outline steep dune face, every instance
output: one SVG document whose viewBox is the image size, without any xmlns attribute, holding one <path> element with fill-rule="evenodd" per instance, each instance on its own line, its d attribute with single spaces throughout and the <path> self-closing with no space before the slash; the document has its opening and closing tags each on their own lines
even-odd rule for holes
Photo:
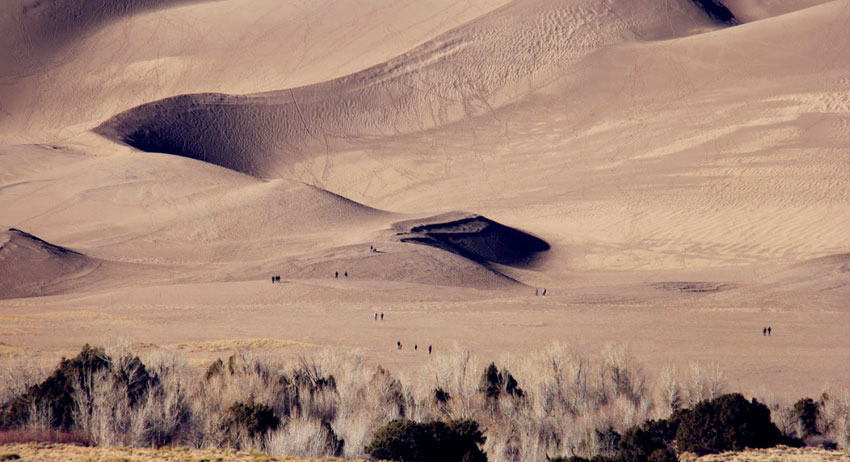
<svg viewBox="0 0 850 462">
<path fill-rule="evenodd" d="M 5 299 L 48 295 L 84 283 L 86 277 L 101 266 L 101 262 L 69 249 L 54 245 L 15 228 L 0 233 L 0 286 L 0 299 Z"/>
<path fill-rule="evenodd" d="M 481 263 L 495 263 L 507 265 L 522 266 L 530 264 L 542 252 L 549 250 L 549 244 L 536 237 L 481 216 L 457 212 L 423 219 L 395 223 L 394 228 L 398 230 L 397 236 L 403 242 L 417 243 L 443 249 Z"/>
<path fill-rule="evenodd" d="M 107 0 L 65 1 L 9 0 L 0 4 L 0 136 L 13 136 L 16 143 L 57 143 L 124 110 L 148 102 L 185 93 L 211 92 L 250 93 L 307 85 L 343 76 L 385 61 L 496 8 L 509 0 L 432 0 L 424 3 L 418 0 L 292 0 L 152 0 L 130 1 Z"/>
<path fill-rule="evenodd" d="M 115 116 L 95 129 L 100 135 L 147 151 L 171 153 L 198 159 L 257 176 L 273 176 L 291 171 L 295 163 L 328 151 L 347 140 L 396 135 L 438 127 L 457 120 L 484 114 L 515 100 L 575 67 L 582 57 L 606 45 L 631 40 L 648 40 L 684 35 L 693 30 L 712 27 L 709 18 L 692 2 L 685 0 L 664 3 L 648 0 L 607 2 L 599 0 L 577 0 L 569 3 L 550 1 L 517 1 L 473 22 L 442 35 L 401 56 L 354 74 L 321 84 L 247 96 L 219 94 L 184 95 L 146 104 Z"/>
</svg>

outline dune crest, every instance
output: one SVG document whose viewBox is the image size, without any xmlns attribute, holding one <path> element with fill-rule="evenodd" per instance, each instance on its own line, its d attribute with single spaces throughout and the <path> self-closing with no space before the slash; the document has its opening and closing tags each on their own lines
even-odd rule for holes
<svg viewBox="0 0 850 462">
<path fill-rule="evenodd" d="M 479 215 L 457 212 L 420 219 L 396 223 L 394 227 L 401 242 L 416 243 L 439 248 L 483 264 L 494 263 L 512 266 L 524 266 L 530 264 L 543 252 L 549 250 L 549 244 L 543 240 L 514 228 L 509 227 Z"/>
<path fill-rule="evenodd" d="M 4 241 L 0 249 L 0 299 L 6 299 L 47 295 L 61 290 L 71 284 L 73 280 L 83 278 L 100 267 L 101 262 L 78 252 L 52 244 L 30 234 L 15 228 L 11 228 L 7 231 L 0 233 L 0 241 Z"/>
<path fill-rule="evenodd" d="M 485 114 L 514 101 L 568 72 L 585 56 L 602 47 L 621 42 L 670 38 L 716 27 L 713 21 L 690 0 L 661 4 L 653 0 L 584 0 L 576 2 L 530 1 L 515 2 L 434 39 L 398 57 L 348 76 L 309 86 L 241 96 L 213 93 L 182 95 L 145 104 L 116 115 L 93 130 L 100 135 L 145 151 L 175 154 L 201 160 L 260 177 L 280 176 L 300 161 L 328 153 L 348 140 L 404 134 L 429 129 L 467 118 Z"/>
</svg>

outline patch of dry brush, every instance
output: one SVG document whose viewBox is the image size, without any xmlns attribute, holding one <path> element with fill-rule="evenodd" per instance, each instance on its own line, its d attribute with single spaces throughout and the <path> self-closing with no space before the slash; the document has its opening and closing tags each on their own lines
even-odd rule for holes
<svg viewBox="0 0 850 462">
<path fill-rule="evenodd" d="M 673 411 L 722 394 L 727 387 L 718 367 L 693 364 L 683 372 L 667 367 L 652 381 L 625 348 L 613 345 L 598 354 L 583 353 L 562 344 L 554 344 L 547 349 L 529 357 L 513 358 L 484 367 L 474 355 L 461 349 L 434 356 L 416 378 L 401 380 L 382 368 L 367 366 L 360 355 L 325 350 L 289 363 L 271 355 L 244 349 L 202 371 L 189 365 L 182 356 L 162 349 L 148 354 L 143 361 L 126 345 L 99 351 L 108 367 L 75 375 L 72 388 L 73 427 L 64 429 L 80 432 L 98 446 L 159 447 L 163 446 L 218 447 L 315 458 L 341 456 L 360 459 L 376 430 L 393 419 L 410 419 L 422 422 L 457 419 L 474 419 L 486 433 L 485 451 L 491 461 L 544 460 L 548 457 L 611 455 L 615 449 L 609 436 L 650 419 L 667 418 Z M 850 430 L 850 390 L 838 390 L 822 401 L 818 427 L 821 437 L 847 447 Z M 0 396 L 7 403 L 42 381 L 46 375 L 43 371 L 10 372 L 11 359 L 0 366 Z M 44 404 L 33 400 L 17 430 L 48 430 L 55 419 Z M 788 436 L 795 436 L 793 407 L 772 403 L 773 419 Z"/>
</svg>

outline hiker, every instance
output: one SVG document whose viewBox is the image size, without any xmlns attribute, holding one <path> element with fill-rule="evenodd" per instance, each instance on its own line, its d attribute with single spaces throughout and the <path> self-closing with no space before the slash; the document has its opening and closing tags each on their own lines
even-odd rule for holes
<svg viewBox="0 0 850 462">
<path fill-rule="evenodd" d="M 336 279 L 337 277 L 338 279 L 338 274 L 339 274 L 337 270 L 334 274 Z"/>
<path fill-rule="evenodd" d="M 276 282 L 275 281 L 275 277 L 273 275 L 272 277 L 272 283 Z"/>
<path fill-rule="evenodd" d="M 374 314 L 374 319 L 376 322 L 378 318 L 378 314 L 376 311 Z"/>
<path fill-rule="evenodd" d="M 767 328 L 765 328 L 767 327 L 763 328 L 763 336 L 766 336 L 767 334 Z"/>
<path fill-rule="evenodd" d="M 414 350 L 417 351 L 418 351 L 418 344 L 415 344 L 414 346 Z"/>
<path fill-rule="evenodd" d="M 538 296 L 539 294 L 539 289 L 537 288 L 535 288 L 535 296 Z"/>
<path fill-rule="evenodd" d="M 397 349 L 400 350 L 402 349 L 402 346 L 400 341 L 397 341 Z"/>
<path fill-rule="evenodd" d="M 770 326 L 767 328 L 768 336 L 771 336 L 771 332 L 772 330 Z"/>
<path fill-rule="evenodd" d="M 382 311 L 380 314 L 380 319 L 382 322 L 384 318 L 384 314 Z"/>
<path fill-rule="evenodd" d="M 344 277 L 347 278 L 348 276 L 347 270 L 344 274 Z"/>
<path fill-rule="evenodd" d="M 432 346 L 430 345 L 429 344 L 428 351 L 429 355 L 431 354 L 432 350 Z"/>
<path fill-rule="evenodd" d="M 547 292 L 548 291 L 544 288 L 543 287 L 542 295 L 545 296 L 546 296 Z"/>
</svg>

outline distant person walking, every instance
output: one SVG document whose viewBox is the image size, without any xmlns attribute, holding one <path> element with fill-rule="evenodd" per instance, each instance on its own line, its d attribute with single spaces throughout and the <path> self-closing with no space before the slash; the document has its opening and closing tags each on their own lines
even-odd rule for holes
<svg viewBox="0 0 850 462">
<path fill-rule="evenodd" d="M 432 347 L 433 346 L 429 345 L 428 350 L 429 356 L 432 352 Z"/>
<path fill-rule="evenodd" d="M 767 330 L 768 336 L 771 336 L 771 332 L 772 330 L 770 326 L 768 326 Z"/>
<path fill-rule="evenodd" d="M 374 319 L 376 322 L 378 318 L 378 314 L 376 311 L 374 314 Z"/>
<path fill-rule="evenodd" d="M 537 288 L 535 288 L 535 296 L 538 296 L 539 294 L 539 289 Z"/>
<path fill-rule="evenodd" d="M 337 270 L 334 274 L 335 278 L 339 278 L 338 277 L 339 274 Z"/>
<path fill-rule="evenodd" d="M 767 327 L 763 328 L 763 336 L 767 336 L 767 328 L 765 328 Z"/>
<path fill-rule="evenodd" d="M 400 341 L 397 341 L 397 349 L 400 350 L 402 349 L 402 345 Z"/>
<path fill-rule="evenodd" d="M 380 319 L 382 322 L 384 318 L 384 314 L 382 311 L 380 314 Z"/>
<path fill-rule="evenodd" d="M 418 344 L 415 344 L 414 346 L 414 350 L 417 351 L 418 351 Z"/>
<path fill-rule="evenodd" d="M 546 296 L 547 292 L 548 291 L 544 288 L 543 287 L 542 295 L 545 296 Z"/>
<path fill-rule="evenodd" d="M 348 277 L 348 273 L 347 271 L 344 273 L 344 277 L 346 278 Z"/>
</svg>

